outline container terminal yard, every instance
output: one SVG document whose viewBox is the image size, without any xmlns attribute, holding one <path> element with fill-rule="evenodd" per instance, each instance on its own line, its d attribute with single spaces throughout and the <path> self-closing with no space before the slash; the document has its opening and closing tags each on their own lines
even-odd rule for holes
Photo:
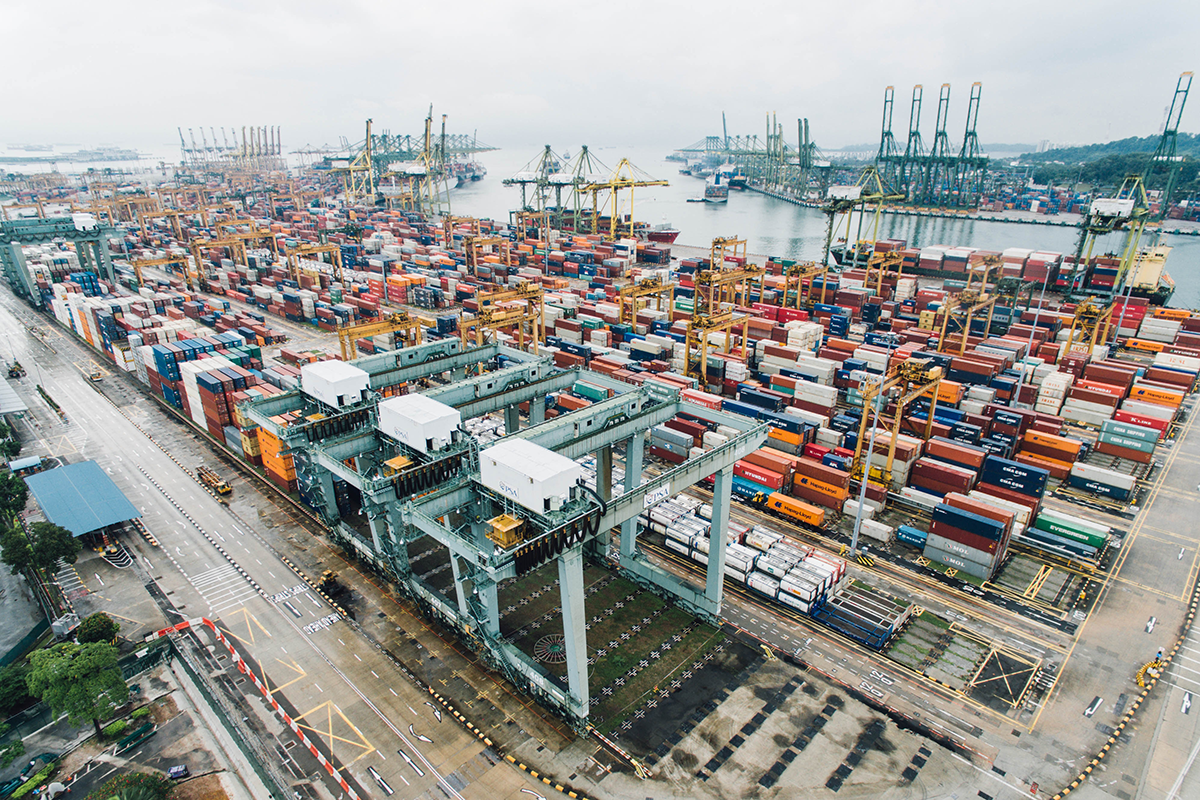
<svg viewBox="0 0 1200 800">
<path fill-rule="evenodd" d="M 1169 251 L 1143 239 L 1145 192 L 1093 203 L 1079 256 L 1022 249 L 910 248 L 901 240 L 861 241 L 839 266 L 751 255 L 735 236 L 698 248 L 629 238 L 599 204 L 566 231 L 527 211 L 507 223 L 438 214 L 428 172 L 371 204 L 353 164 L 288 177 L 269 159 L 248 166 L 231 156 L 223 177 L 186 185 L 92 185 L 21 198 L 40 216 L 0 221 L 6 290 L 0 312 L 14 360 L 10 383 L 31 409 L 18 426 L 32 457 L 100 461 L 144 516 L 111 534 L 143 573 L 124 616 L 142 639 L 195 640 L 263 741 L 249 796 L 371 797 L 952 796 L 1194 796 L 1200 652 L 1192 631 L 1200 538 L 1190 520 L 1200 442 L 1192 426 L 1200 358 L 1200 315 L 1159 305 Z M 1085 237 L 1117 228 L 1134 243 L 1116 258 L 1093 255 Z M 870 195 L 839 187 L 845 203 L 830 214 L 866 210 Z M 79 602 L 100 603 L 110 589 L 97 571 Z"/>
</svg>

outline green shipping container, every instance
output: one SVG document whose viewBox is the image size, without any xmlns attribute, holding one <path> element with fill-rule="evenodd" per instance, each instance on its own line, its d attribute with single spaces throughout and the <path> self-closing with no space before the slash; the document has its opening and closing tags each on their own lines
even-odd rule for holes
<svg viewBox="0 0 1200 800">
<path fill-rule="evenodd" d="M 587 399 L 594 401 L 600 401 L 608 398 L 608 390 L 582 381 L 576 381 L 571 390 L 576 394 Z"/>
<path fill-rule="evenodd" d="M 1159 438 L 1159 432 L 1154 429 L 1109 420 L 1103 423 L 1102 432 L 1108 434 L 1156 444 Z"/>
<path fill-rule="evenodd" d="M 1097 534 L 1076 529 L 1058 521 L 1047 518 L 1043 513 L 1035 521 L 1035 528 L 1044 531 L 1052 533 L 1067 539 L 1085 544 L 1099 549 L 1104 546 L 1106 538 Z"/>
<path fill-rule="evenodd" d="M 1098 437 L 1098 441 L 1134 450 L 1143 453 L 1153 453 L 1155 448 L 1154 442 L 1141 440 L 1125 436 L 1116 435 L 1108 432 L 1102 431 Z"/>
</svg>

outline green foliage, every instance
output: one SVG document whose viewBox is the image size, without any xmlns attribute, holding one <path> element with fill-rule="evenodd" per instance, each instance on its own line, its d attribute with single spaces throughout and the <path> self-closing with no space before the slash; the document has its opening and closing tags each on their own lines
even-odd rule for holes
<svg viewBox="0 0 1200 800">
<path fill-rule="evenodd" d="M 28 667 L 22 663 L 13 663 L 0 670 L 0 716 L 7 717 L 31 704 L 33 699 L 29 694 L 26 682 Z"/>
<path fill-rule="evenodd" d="M 113 722 L 103 728 L 102 733 L 105 738 L 112 740 L 118 739 L 122 737 L 128 732 L 129 724 L 127 720 L 122 719 Z"/>
<path fill-rule="evenodd" d="M 4 473 L 0 473 L 0 512 L 7 519 L 12 519 L 25 509 L 25 501 L 29 499 L 29 487 L 25 485 L 24 478 L 4 470 Z"/>
<path fill-rule="evenodd" d="M 115 797 L 125 800 L 164 800 L 170 796 L 174 785 L 163 775 L 135 772 L 114 777 L 86 796 L 83 800 L 110 800 Z"/>
<path fill-rule="evenodd" d="M 24 743 L 20 738 L 17 738 L 0 746 L 0 769 L 5 769 L 11 765 L 15 759 L 23 755 L 26 751 Z M 8 725 L 0 723 L 0 738 L 10 730 Z"/>
<path fill-rule="evenodd" d="M 1052 149 L 1039 153 L 1025 153 L 1020 158 L 1023 163 L 1041 163 L 1060 162 L 1071 164 L 1095 161 L 1105 157 L 1141 154 L 1147 157 L 1154 152 L 1159 142 L 1160 135 L 1141 137 L 1131 137 L 1114 141 L 1073 147 Z M 1177 155 L 1200 158 L 1200 135 L 1180 132 L 1177 137 L 1176 150 Z"/>
<path fill-rule="evenodd" d="M 9 566 L 11 573 L 16 574 L 29 569 L 33 564 L 33 553 L 31 544 L 21 529 L 12 526 L 0 534 L 0 560 Z"/>
<path fill-rule="evenodd" d="M 120 628 L 119 624 L 105 613 L 97 612 L 84 619 L 76 631 L 76 638 L 81 645 L 93 642 L 113 642 Z"/>
<path fill-rule="evenodd" d="M 20 441 L 15 438 L 12 427 L 0 419 L 0 452 L 6 459 L 11 459 L 20 452 L 22 445 Z"/>
<path fill-rule="evenodd" d="M 17 789 L 10 797 L 15 800 L 29 794 L 48 780 L 57 767 L 58 761 L 53 761 L 46 765 Z"/>
<path fill-rule="evenodd" d="M 138 720 L 149 716 L 152 712 L 151 706 L 143 706 L 134 710 L 130 716 L 131 719 Z"/>
<path fill-rule="evenodd" d="M 82 645 L 61 644 L 51 648 L 35 651 L 30 658 L 31 666 L 26 680 L 31 694 L 45 702 L 56 715 L 67 714 L 73 725 L 88 720 L 93 721 L 98 737 L 101 733 L 98 721 L 112 715 L 116 708 L 128 701 L 129 691 L 118 664 L 118 649 L 109 643 L 96 642 Z"/>
<path fill-rule="evenodd" d="M 60 559 L 73 564 L 82 546 L 69 530 L 49 522 L 39 521 L 30 526 L 30 534 L 34 566 L 44 570 L 52 570 Z"/>
</svg>

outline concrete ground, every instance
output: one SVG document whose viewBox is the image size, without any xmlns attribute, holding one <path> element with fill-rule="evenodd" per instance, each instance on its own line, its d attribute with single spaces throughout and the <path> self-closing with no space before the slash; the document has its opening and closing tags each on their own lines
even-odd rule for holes
<svg viewBox="0 0 1200 800">
<path fill-rule="evenodd" d="M 41 608 L 34 598 L 26 580 L 22 575 L 11 573 L 7 565 L 0 565 L 0 618 L 6 622 L 0 628 L 0 661 L 7 659 L 14 648 L 18 647 L 24 638 L 34 630 L 37 625 L 45 620 L 45 616 Z"/>
</svg>

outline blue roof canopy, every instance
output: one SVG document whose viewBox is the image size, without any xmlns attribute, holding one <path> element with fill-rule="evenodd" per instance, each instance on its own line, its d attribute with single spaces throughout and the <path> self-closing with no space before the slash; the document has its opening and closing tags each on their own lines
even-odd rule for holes
<svg viewBox="0 0 1200 800">
<path fill-rule="evenodd" d="M 67 465 L 26 477 L 26 484 L 49 521 L 69 530 L 77 537 L 105 527 L 140 517 L 140 513 L 118 488 L 95 461 Z"/>
</svg>

